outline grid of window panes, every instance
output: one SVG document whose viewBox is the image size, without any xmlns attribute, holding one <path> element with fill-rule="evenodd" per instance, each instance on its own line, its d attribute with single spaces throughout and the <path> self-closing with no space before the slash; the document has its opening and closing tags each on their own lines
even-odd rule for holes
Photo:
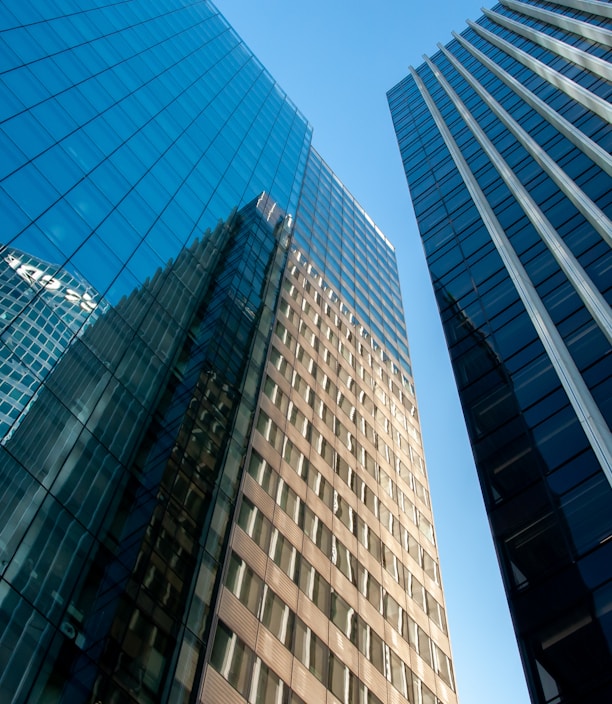
<svg viewBox="0 0 612 704">
<path fill-rule="evenodd" d="M 161 0 L 110 3 L 97 0 L 76 4 L 34 1 L 0 5 L 0 209 L 3 285 L 8 282 L 0 320 L 0 375 L 19 396 L 6 409 L 0 451 L 0 691 L 7 702 L 43 701 L 62 696 L 71 701 L 85 700 L 100 681 L 134 701 L 189 696 L 198 672 L 192 659 L 206 639 L 208 582 L 217 554 L 207 562 L 203 532 L 217 543 L 229 511 L 225 498 L 214 516 L 209 515 L 213 464 L 203 459 L 210 448 L 235 461 L 238 447 L 215 445 L 222 428 L 215 417 L 236 408 L 237 387 L 210 368 L 199 369 L 191 356 L 217 263 L 237 228 L 236 211 L 265 190 L 285 209 L 295 210 L 312 133 L 306 121 L 209 2 Z M 257 314 L 249 286 L 264 286 L 257 276 L 272 273 L 259 245 L 234 281 L 245 316 Z M 222 321 L 229 334 L 220 355 L 235 351 L 230 332 L 243 347 L 249 342 L 236 305 Z M 167 460 L 176 446 L 202 456 L 179 466 Z M 189 410 L 214 417 L 205 434 L 184 407 L 195 396 Z M 184 628 L 187 598 L 200 624 L 195 635 Z M 244 356 L 227 359 L 234 382 L 245 370 Z M 195 566 L 201 569 L 197 589 L 191 590 Z M 184 431 L 184 421 L 192 420 L 194 432 Z"/>
<path fill-rule="evenodd" d="M 0 351 L 2 375 L 0 379 L 0 437 L 4 437 L 10 428 L 15 429 L 14 424 L 46 376 L 53 368 L 67 348 L 75 334 L 81 334 L 86 320 L 90 326 L 106 306 L 84 281 L 75 279 L 64 272 L 57 273 L 57 267 L 10 248 L 5 248 L 0 259 L 0 320 L 12 322 L 2 331 Z"/>
<path fill-rule="evenodd" d="M 0 642 L 0 689 L 7 702 L 45 701 L 58 690 L 69 701 L 80 701 L 94 692 L 100 697 L 127 697 L 134 701 L 150 701 L 166 690 L 168 702 L 186 701 L 197 687 L 202 665 L 197 662 L 207 645 L 218 564 L 222 562 L 249 424 L 254 409 L 276 297 L 286 256 L 274 222 L 280 215 L 276 205 L 261 197 L 188 249 L 143 287 L 98 317 L 63 354 L 2 449 L 2 499 L 0 506 L 3 570 Z M 147 354 L 144 339 L 156 344 L 155 355 Z M 184 294 L 178 281 L 190 288 Z"/>
<path fill-rule="evenodd" d="M 57 271 L 85 281 L 113 306 L 193 241 L 262 191 L 270 192 L 282 209 L 294 213 L 310 140 L 310 127 L 210 2 L 165 0 L 107 3 L 100 0 L 80 5 L 76 13 L 41 0 L 21 4 L 4 4 L 0 9 L 1 76 L 2 107 L 0 114 L 0 203 L 2 243 L 53 265 Z M 13 322 L 13 316 L 1 320 L 2 330 Z"/>
<path fill-rule="evenodd" d="M 571 702 L 612 696 L 612 626 L 608 615 L 612 606 L 612 490 L 557 371 L 523 302 L 481 215 L 485 203 L 507 238 L 508 246 L 545 311 L 600 414 L 606 435 L 612 418 L 612 363 L 610 355 L 612 188 L 610 98 L 612 11 L 606 3 L 588 3 L 576 8 L 550 2 L 510 0 L 497 5 L 389 92 L 389 103 L 434 286 L 511 603 L 533 701 Z M 449 149 L 460 153 L 473 184 L 470 191 Z"/>
<path fill-rule="evenodd" d="M 308 161 L 295 224 L 294 241 L 304 252 L 342 299 L 355 313 L 356 318 L 410 371 L 408 345 L 394 248 L 315 150 L 311 149 Z"/>
<path fill-rule="evenodd" d="M 0 450 L 0 692 L 10 704 L 56 700 L 188 701 L 195 698 L 209 649 L 211 687 L 230 683 L 225 695 L 300 704 L 328 685 L 344 699 L 375 703 L 388 697 L 428 704 L 454 702 L 450 651 L 393 248 L 310 146 L 311 127 L 210 3 L 203 0 L 88 0 L 77 5 L 31 0 L 0 5 L 0 215 L 6 303 L 0 316 L 1 374 L 18 396 L 7 412 Z M 304 374 L 290 383 L 269 365 L 248 465 L 243 462 L 267 350 L 288 231 L 274 229 L 280 211 L 297 213 L 295 238 L 332 285 L 308 268 L 314 288 L 308 304 L 321 307 L 323 294 L 335 316 L 316 364 L 328 364 L 331 375 L 318 394 L 318 421 L 308 400 L 315 379 Z M 243 469 L 263 473 L 260 487 L 249 474 L 242 509 L 267 507 L 270 531 L 283 527 L 276 543 L 295 549 L 307 525 L 286 510 L 291 502 L 315 525 L 310 548 L 298 559 L 300 577 L 269 560 L 274 581 L 252 591 L 270 617 L 260 631 L 263 645 L 235 625 L 236 614 L 252 625 L 257 618 L 233 585 L 222 592 L 214 648 L 209 638 L 236 492 Z M 284 453 L 281 463 L 262 425 L 267 417 L 301 457 L 328 463 L 319 474 L 296 474 Z M 228 574 L 247 556 L 254 586 L 270 546 L 259 548 L 240 527 L 227 560 Z M 321 611 L 331 620 L 334 608 L 351 619 L 342 632 L 318 628 Z M 304 306 L 303 350 L 321 330 Z M 307 421 L 319 429 L 315 449 L 293 424 Z M 278 615 L 296 634 L 290 651 L 274 622 Z M 280 313 L 287 324 L 297 301 L 289 295 Z M 293 346 L 276 335 L 276 354 L 288 355 Z M 347 657 L 338 657 L 331 633 L 347 644 Z M 302 503 L 309 491 L 325 522 Z M 355 367 L 358 353 L 367 357 L 369 368 Z M 314 594 L 319 589 L 331 599 L 329 609 Z M 250 540 L 250 553 L 240 552 L 239 540 Z M 289 657 L 295 674 L 280 667 Z M 349 380 L 351 367 L 363 376 Z"/>
<path fill-rule="evenodd" d="M 276 697 L 288 696 L 290 689 L 306 700 L 324 697 L 327 689 L 342 701 L 371 702 L 394 700 L 432 704 L 456 701 L 445 615 L 415 401 L 411 386 L 404 387 L 402 371 L 364 329 L 353 326 L 351 311 L 303 254 L 295 249 L 284 281 L 253 435 L 241 503 L 226 570 L 225 587 L 219 608 L 220 624 L 204 689 L 205 697 L 230 692 L 218 675 L 249 701 L 261 687 L 272 687 Z M 234 676 L 252 661 L 263 663 L 265 683 Z"/>
</svg>

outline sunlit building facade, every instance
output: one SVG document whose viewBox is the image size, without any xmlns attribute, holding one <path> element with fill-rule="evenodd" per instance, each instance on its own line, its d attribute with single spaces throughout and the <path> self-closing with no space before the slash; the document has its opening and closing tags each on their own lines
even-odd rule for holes
<svg viewBox="0 0 612 704">
<path fill-rule="evenodd" d="M 612 700 L 612 442 L 610 432 L 612 389 L 611 344 L 612 142 L 612 4 L 587 0 L 503 0 L 401 81 L 387 95 L 447 341 L 532 699 L 547 704 L 602 702 Z"/>
<path fill-rule="evenodd" d="M 311 127 L 210 2 L 159 0 L 109 4 L 93 0 L 76 8 L 62 3 L 32 2 L 0 8 L 1 87 L 0 150 L 1 293 L 0 326 L 0 700 L 5 703 L 303 702 L 457 704 L 428 487 L 394 249 L 311 145 Z"/>
</svg>

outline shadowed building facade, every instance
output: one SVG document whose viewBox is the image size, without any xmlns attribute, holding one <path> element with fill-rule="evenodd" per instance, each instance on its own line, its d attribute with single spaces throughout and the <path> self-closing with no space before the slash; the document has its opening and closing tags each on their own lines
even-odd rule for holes
<svg viewBox="0 0 612 704">
<path fill-rule="evenodd" d="M 0 220 L 2 224 L 0 342 L 0 698 L 4 702 L 173 702 L 318 702 L 450 704 L 457 703 L 430 501 L 394 249 L 311 145 L 311 127 L 210 2 L 32 2 L 0 7 Z"/>
<path fill-rule="evenodd" d="M 612 337 L 611 296 L 612 116 L 612 5 L 586 0 L 502 0 L 387 93 L 390 108 L 443 325 L 532 699 L 549 703 L 607 702 L 612 696 L 612 448 L 610 429 L 612 391 L 610 345 Z"/>
</svg>

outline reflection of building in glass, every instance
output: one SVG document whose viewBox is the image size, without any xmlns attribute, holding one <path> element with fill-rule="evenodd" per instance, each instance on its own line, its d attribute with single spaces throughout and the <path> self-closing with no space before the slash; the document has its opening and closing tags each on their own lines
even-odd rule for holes
<svg viewBox="0 0 612 704">
<path fill-rule="evenodd" d="M 81 331 L 86 321 L 92 322 L 100 312 L 100 302 L 94 291 L 84 282 L 57 266 L 44 262 L 17 250 L 5 247 L 0 260 L 0 322 L 2 327 L 0 352 L 3 374 L 0 380 L 0 437 L 4 437 L 48 374 L 68 347 L 73 337 Z"/>
<path fill-rule="evenodd" d="M 90 3 L 75 14 L 36 0 L 1 18 L 5 61 L 0 198 L 6 273 L 18 286 L 24 304 L 10 309 L 14 330 L 29 331 L 42 303 L 48 320 L 57 315 L 61 338 L 36 388 L 0 448 L 0 697 L 3 702 L 304 702 L 335 698 L 341 702 L 456 704 L 442 588 L 393 248 L 310 145 L 311 128 L 209 2 Z M 0 373 L 10 379 L 10 363 Z"/>
<path fill-rule="evenodd" d="M 612 5 L 596 2 L 502 1 L 390 91 L 388 98 L 438 302 L 533 702 L 566 703 L 612 701 L 612 443 L 610 432 L 612 318 L 610 312 L 612 130 L 610 104 Z"/>
</svg>

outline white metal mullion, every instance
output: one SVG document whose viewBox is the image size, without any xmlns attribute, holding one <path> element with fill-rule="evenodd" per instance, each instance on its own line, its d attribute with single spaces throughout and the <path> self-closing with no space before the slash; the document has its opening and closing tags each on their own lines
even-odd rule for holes
<svg viewBox="0 0 612 704">
<path fill-rule="evenodd" d="M 484 14 L 492 21 L 503 26 L 565 59 L 607 81 L 612 81 L 612 64 L 605 60 L 534 28 L 491 10 L 483 9 Z"/>
<path fill-rule="evenodd" d="M 594 0 L 554 0 L 555 4 L 571 9 L 582 11 L 607 18 L 612 19 L 612 4 L 602 2 L 598 2 Z"/>
<path fill-rule="evenodd" d="M 476 206 L 488 232 L 544 347 L 603 471 L 608 481 L 612 487 L 612 437 L 608 426 L 581 375 L 570 353 L 503 229 L 475 178 L 434 102 L 416 71 L 411 67 L 411 74 L 425 101 L 458 170 Z"/>
<path fill-rule="evenodd" d="M 447 58 L 473 89 L 513 135 L 525 148 L 534 159 L 582 214 L 607 243 L 612 247 L 612 222 L 601 210 L 575 183 L 557 163 L 483 87 L 477 80 L 445 46 L 437 45 Z"/>
<path fill-rule="evenodd" d="M 552 85 L 560 90 L 607 122 L 612 122 L 612 105 L 598 96 L 596 96 L 579 84 L 543 63 L 494 33 L 478 24 L 468 20 L 468 25 L 482 37 L 518 61 Z"/>
<path fill-rule="evenodd" d="M 571 283 L 587 309 L 608 340 L 612 343 L 612 313 L 606 301 L 583 269 L 569 248 L 553 227 L 525 187 L 511 169 L 438 68 L 430 59 L 426 58 L 427 64 L 453 103 L 455 107 L 512 194 L 563 272 Z"/>
<path fill-rule="evenodd" d="M 541 115 L 555 128 L 606 172 L 608 175 L 612 176 L 612 157 L 609 153 L 579 130 L 574 127 L 568 120 L 549 107 L 544 101 L 522 85 L 517 79 L 505 71 L 479 49 L 470 44 L 464 37 L 454 32 L 452 36 L 469 52 L 510 88 L 531 107 Z"/>
<path fill-rule="evenodd" d="M 586 37 L 605 46 L 612 46 L 612 32 L 602 27 L 569 16 L 563 13 L 555 12 L 516 0 L 499 0 L 501 4 L 515 11 L 530 17 L 541 20 L 551 25 L 578 35 Z"/>
</svg>

